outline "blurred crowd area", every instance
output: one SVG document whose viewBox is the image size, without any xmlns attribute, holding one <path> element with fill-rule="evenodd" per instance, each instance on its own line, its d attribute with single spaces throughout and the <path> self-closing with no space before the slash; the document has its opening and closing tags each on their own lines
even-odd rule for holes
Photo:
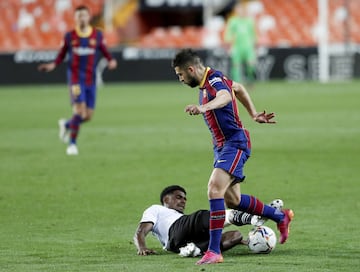
<svg viewBox="0 0 360 272">
<path fill-rule="evenodd" d="M 212 1 L 202 1 L 207 4 L 202 8 L 153 9 L 144 8 L 143 1 L 131 0 L 0 0 L 0 7 L 0 52 L 11 52 L 19 50 L 47 50 L 56 49 L 60 46 L 64 33 L 74 27 L 73 16 L 74 7 L 85 3 L 90 9 L 93 17 L 92 24 L 103 30 L 109 47 L 136 46 L 140 48 L 179 48 L 183 47 L 206 48 L 225 46 L 223 36 L 226 23 L 233 14 L 233 7 L 239 2 L 246 7 L 248 16 L 252 17 L 255 22 L 258 46 L 273 47 L 309 47 L 317 45 L 319 33 L 318 18 L 318 0 L 246 0 L 241 1 L 225 0 L 219 5 L 206 9 L 206 5 L 210 5 Z M 328 0 L 329 11 L 328 16 L 329 42 L 333 44 L 360 44 L 360 0 Z M 204 16 L 205 12 L 211 12 L 210 16 Z"/>
</svg>

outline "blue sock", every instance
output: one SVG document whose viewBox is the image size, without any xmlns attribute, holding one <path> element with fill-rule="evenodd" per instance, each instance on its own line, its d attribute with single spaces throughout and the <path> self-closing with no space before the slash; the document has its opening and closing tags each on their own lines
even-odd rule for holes
<svg viewBox="0 0 360 272">
<path fill-rule="evenodd" d="M 222 198 L 220 199 L 212 199 L 208 202 L 210 202 L 210 219 L 209 230 L 210 238 L 208 250 L 209 250 L 218 254 L 222 253 L 221 252 L 220 248 L 222 233 L 223 228 L 225 220 L 225 208 L 224 199 Z"/>
<path fill-rule="evenodd" d="M 82 118 L 80 115 L 74 114 L 72 118 L 69 123 L 70 133 L 70 143 L 72 144 L 76 144 L 76 142 L 80 127 L 80 125 L 82 122 Z"/>
<path fill-rule="evenodd" d="M 259 215 L 270 219 L 276 222 L 280 222 L 284 217 L 284 213 L 270 206 L 266 205 L 262 202 L 253 196 L 242 194 L 241 195 L 241 200 L 238 207 L 238 210 L 244 211 L 251 214 L 255 215 Z"/>
</svg>

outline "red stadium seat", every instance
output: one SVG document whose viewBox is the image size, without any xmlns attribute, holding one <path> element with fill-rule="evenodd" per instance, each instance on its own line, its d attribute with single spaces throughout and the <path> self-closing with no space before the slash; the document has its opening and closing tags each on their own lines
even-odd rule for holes
<svg viewBox="0 0 360 272">
<path fill-rule="evenodd" d="M 71 8 L 63 7 L 64 9 L 57 12 L 55 6 L 55 0 L 38 0 L 24 5 L 21 0 L 1 0 L 0 5 L 1 14 L 0 29 L 3 37 L 0 43 L 0 51 L 30 48 L 46 49 L 57 49 L 65 32 L 73 27 L 73 11 L 75 7 L 84 3 L 89 6 L 93 14 L 101 14 L 103 6 L 105 0 L 71 0 Z M 256 15 L 257 36 L 258 45 L 273 47 L 280 46 L 316 46 L 317 42 L 316 31 L 318 9 L 316 0 L 258 0 L 262 8 Z M 148 33 L 144 33 L 148 28 L 136 25 L 136 20 L 130 21 L 134 16 L 138 16 L 137 11 L 137 2 L 133 0 L 127 0 L 123 11 L 127 10 L 128 24 L 124 23 L 122 27 L 127 29 L 122 31 L 123 41 L 143 47 L 203 47 L 203 40 L 206 35 L 203 27 L 187 26 L 180 28 L 175 27 L 157 28 Z M 360 43 L 360 0 L 349 0 L 349 18 L 347 26 L 341 16 L 344 16 L 342 8 L 344 0 L 330 0 L 329 5 L 329 40 L 333 43 L 342 43 L 346 40 L 352 43 Z M 18 24 L 19 14 L 22 9 L 33 15 L 34 25 L 31 29 L 32 35 L 26 34 L 26 28 L 20 29 Z M 109 46 L 116 46 L 120 41 L 120 35 L 116 32 L 106 32 L 105 36 Z M 271 24 L 264 30 L 262 22 L 265 17 Z M 345 27 L 348 27 L 349 37 L 345 37 Z"/>
<path fill-rule="evenodd" d="M 23 4 L 21 0 L 1 0 L 0 5 L 1 15 L 0 30 L 3 36 L 5 36 L 0 43 L 0 51 L 13 51 L 21 49 L 56 49 L 60 46 L 60 41 L 63 36 L 65 31 L 73 28 L 73 10 L 78 5 L 86 3 L 90 8 L 93 14 L 101 13 L 104 0 L 90 0 L 86 1 L 80 0 L 72 0 L 71 3 L 72 4 L 71 9 L 65 11 L 61 14 L 57 13 L 54 7 L 55 3 L 55 0 L 39 0 Z M 18 24 L 19 14 L 22 9 L 33 16 L 33 25 L 30 33 L 27 28 L 20 29 Z M 59 34 L 59 30 L 64 33 Z M 108 40 L 114 41 L 114 39 L 112 38 Z"/>
</svg>

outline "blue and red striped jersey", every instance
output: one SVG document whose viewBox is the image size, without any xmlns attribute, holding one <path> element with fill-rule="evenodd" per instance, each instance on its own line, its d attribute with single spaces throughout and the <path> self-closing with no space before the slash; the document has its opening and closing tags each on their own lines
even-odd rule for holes
<svg viewBox="0 0 360 272">
<path fill-rule="evenodd" d="M 88 33 L 83 34 L 75 29 L 66 33 L 64 37 L 63 45 L 59 52 L 55 61 L 56 65 L 60 64 L 64 59 L 68 52 L 68 80 L 70 84 L 84 84 L 88 86 L 95 84 L 96 80 L 96 66 L 100 56 L 100 52 L 108 61 L 112 59 L 111 55 L 104 44 L 103 33 L 95 28 L 90 27 Z"/>
<path fill-rule="evenodd" d="M 235 95 L 232 89 L 232 80 L 227 78 L 219 71 L 217 71 L 208 67 L 201 83 L 200 84 L 199 101 L 200 105 L 205 104 L 212 100 L 216 97 L 216 93 L 221 90 L 226 90 L 232 95 L 232 101 L 223 107 L 218 109 L 207 111 L 203 114 L 205 122 L 209 128 L 212 135 L 214 145 L 221 148 L 225 142 L 229 141 L 247 143 L 246 146 L 250 149 L 250 140 L 248 131 L 243 126 L 239 117 L 236 99 Z"/>
</svg>

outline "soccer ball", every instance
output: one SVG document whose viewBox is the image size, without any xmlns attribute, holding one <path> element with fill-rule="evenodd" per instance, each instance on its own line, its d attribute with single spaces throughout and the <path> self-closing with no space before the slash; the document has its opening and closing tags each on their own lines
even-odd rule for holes
<svg viewBox="0 0 360 272">
<path fill-rule="evenodd" d="M 283 208 L 284 204 L 282 200 L 280 199 L 276 199 L 274 200 L 270 203 L 271 208 L 272 207 L 280 210 Z"/>
<path fill-rule="evenodd" d="M 276 235 L 273 230 L 269 227 L 265 226 L 259 226 L 249 232 L 248 236 L 248 246 L 251 251 L 255 253 L 269 253 L 275 248 L 276 244 L 276 239 L 277 241 Z"/>
</svg>

